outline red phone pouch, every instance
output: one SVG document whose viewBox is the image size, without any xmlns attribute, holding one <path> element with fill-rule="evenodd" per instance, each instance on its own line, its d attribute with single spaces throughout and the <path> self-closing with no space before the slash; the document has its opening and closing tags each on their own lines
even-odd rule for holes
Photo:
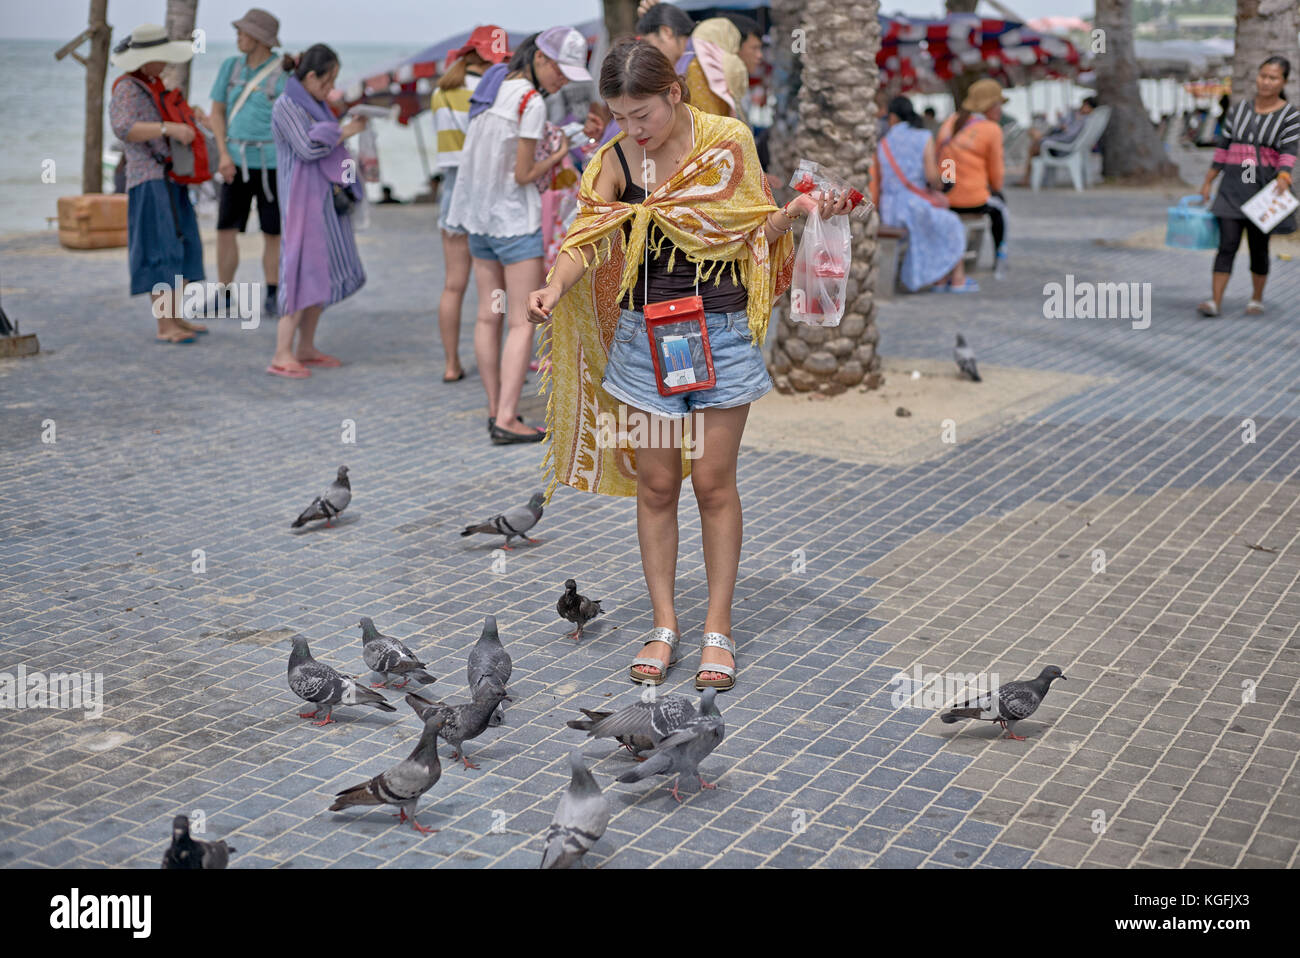
<svg viewBox="0 0 1300 958">
<path fill-rule="evenodd" d="M 702 298 L 698 294 L 652 304 L 642 304 L 658 391 L 664 396 L 711 388 L 717 383 L 709 342 Z"/>
</svg>

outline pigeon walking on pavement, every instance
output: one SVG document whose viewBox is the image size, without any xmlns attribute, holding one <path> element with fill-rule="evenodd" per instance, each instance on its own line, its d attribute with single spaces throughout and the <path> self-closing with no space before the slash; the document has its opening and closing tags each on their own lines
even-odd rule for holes
<svg viewBox="0 0 1300 958">
<path fill-rule="evenodd" d="M 165 853 L 162 864 L 162 869 L 227 869 L 230 854 L 238 850 L 223 841 L 210 842 L 191 838 L 189 818 L 184 815 L 178 815 L 173 820 L 171 845 Z"/>
<path fill-rule="evenodd" d="M 978 372 L 976 358 L 974 352 L 967 344 L 963 336 L 959 333 L 956 337 L 956 346 L 954 352 L 955 360 L 960 372 L 975 382 L 981 382 L 982 380 Z"/>
<path fill-rule="evenodd" d="M 442 717 L 434 716 L 425 723 L 425 727 L 414 749 L 409 756 L 397 765 L 366 782 L 338 792 L 329 811 L 339 811 L 351 806 L 366 805 L 394 805 L 399 807 L 399 825 L 409 819 L 413 828 L 422 833 L 438 832 L 438 829 L 421 826 L 416 819 L 416 807 L 419 797 L 429 791 L 440 778 L 441 767 L 436 745 L 442 726 Z"/>
<path fill-rule="evenodd" d="M 544 869 L 566 869 L 575 866 L 605 832 L 610 819 L 610 811 L 607 801 L 583 759 L 581 749 L 574 749 L 570 754 L 571 781 L 567 790 L 562 794 L 546 836 L 546 843 L 540 867 Z"/>
<path fill-rule="evenodd" d="M 565 637 L 580 640 L 585 625 L 603 612 L 600 600 L 591 600 L 579 594 L 575 580 L 571 578 L 565 581 L 565 591 L 557 602 L 557 613 L 563 619 L 576 625 L 576 629 Z"/>
<path fill-rule="evenodd" d="M 657 697 L 650 701 L 638 700 L 615 712 L 580 709 L 588 719 L 567 721 L 568 727 L 589 732 L 591 738 L 612 737 L 636 757 L 652 749 L 674 732 L 683 727 L 697 715 L 695 707 L 686 696 L 670 694 Z"/>
<path fill-rule="evenodd" d="M 515 536 L 535 544 L 541 541 L 530 538 L 526 534 L 543 516 L 544 493 L 535 493 L 526 505 L 510 509 L 480 523 L 467 526 L 460 536 L 465 537 L 478 533 L 492 535 L 503 535 L 507 538 L 501 548 L 512 550 L 510 543 Z"/>
<path fill-rule="evenodd" d="M 384 682 L 372 684 L 372 688 L 387 687 L 394 675 L 401 675 L 405 680 L 395 688 L 403 688 L 413 677 L 424 684 L 433 684 L 437 679 L 425 670 L 425 665 L 400 641 L 380 633 L 370 618 L 364 617 L 358 622 L 362 631 L 363 659 L 369 668 L 383 676 Z"/>
<path fill-rule="evenodd" d="M 501 643 L 495 617 L 488 615 L 485 620 L 480 637 L 469 653 L 467 665 L 467 682 L 472 697 L 478 695 L 479 689 L 488 684 L 500 685 L 504 690 L 512 672 L 512 659 Z M 504 705 L 499 705 L 490 722 L 494 728 L 504 723 Z"/>
<path fill-rule="evenodd" d="M 698 771 L 698 764 L 713 751 L 724 738 L 725 726 L 720 712 L 715 705 L 716 690 L 709 686 L 702 690 L 697 714 L 657 744 L 648 753 L 644 763 L 619 776 L 618 781 L 626 783 L 641 781 L 654 774 L 677 775 L 670 793 L 680 804 L 681 798 L 678 792 L 681 776 L 686 775 L 697 778 L 702 789 L 714 789 L 717 785 L 706 782 Z"/>
<path fill-rule="evenodd" d="M 954 706 L 940 715 L 941 721 L 951 725 L 962 718 L 997 722 L 1006 731 L 1006 737 L 1023 742 L 1025 737 L 1015 735 L 1012 729 L 1017 722 L 1027 718 L 1035 712 L 1056 679 L 1067 680 L 1059 667 L 1047 666 L 1034 680 L 1009 682 L 1001 685 L 995 690 L 985 692 Z"/>
<path fill-rule="evenodd" d="M 308 522 L 324 519 L 328 528 L 332 519 L 340 514 L 351 501 L 351 489 L 348 477 L 348 467 L 340 466 L 335 480 L 326 490 L 314 499 L 292 524 L 291 528 L 299 528 Z"/>
<path fill-rule="evenodd" d="M 480 735 L 488 728 L 491 716 L 502 700 L 507 698 L 504 688 L 488 681 L 475 694 L 471 703 L 452 705 L 442 702 L 433 702 L 414 693 L 407 693 L 406 701 L 420 718 L 425 721 L 436 718 L 442 722 L 441 737 L 453 747 L 452 759 L 461 759 L 467 769 L 479 769 L 468 758 L 464 743 Z"/>
<path fill-rule="evenodd" d="M 396 708 L 388 703 L 380 694 L 359 686 L 355 680 L 312 658 L 307 640 L 297 635 L 292 641 L 293 646 L 288 665 L 288 683 L 292 691 L 305 701 L 318 707 L 311 713 L 299 713 L 299 718 L 314 718 L 322 705 L 326 708 L 326 718 L 311 724 L 321 726 L 333 723 L 332 710 L 335 705 L 371 705 L 383 711 L 395 712 Z"/>
</svg>

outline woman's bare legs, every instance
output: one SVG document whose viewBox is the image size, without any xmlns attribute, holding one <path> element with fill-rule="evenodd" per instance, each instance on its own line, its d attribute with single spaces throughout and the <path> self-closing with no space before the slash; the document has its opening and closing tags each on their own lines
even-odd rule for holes
<svg viewBox="0 0 1300 958">
<path fill-rule="evenodd" d="M 457 379 L 463 372 L 458 353 L 463 302 L 468 283 L 471 265 L 467 234 L 458 234 L 440 230 L 444 255 L 445 273 L 444 287 L 439 302 L 439 327 L 446 363 L 444 379 Z"/>
<path fill-rule="evenodd" d="M 737 486 L 737 458 L 749 409 L 747 405 L 726 409 L 705 409 L 696 418 L 698 429 L 695 436 L 700 456 L 692 465 L 691 480 L 701 519 L 702 542 L 709 592 L 709 600 L 704 632 L 716 632 L 731 637 L 731 613 L 739 562 L 743 528 L 741 504 Z M 702 667 L 713 664 L 734 666 L 734 658 L 724 649 L 710 646 L 703 650 Z M 703 670 L 700 677 L 706 680 L 721 680 L 727 678 L 721 673 Z"/>
<path fill-rule="evenodd" d="M 500 376 L 495 413 L 497 427 L 518 434 L 536 433 L 536 429 L 516 420 L 517 408 L 527 373 L 533 346 L 533 325 L 527 320 L 527 295 L 544 284 L 543 263 L 539 256 L 504 266 L 504 272 L 508 317 L 506 342 L 500 361 Z"/>
<path fill-rule="evenodd" d="M 169 287 L 165 293 L 151 293 L 151 311 L 157 322 L 157 339 L 169 341 L 174 343 L 189 337 L 192 332 L 183 327 L 174 319 L 181 314 L 181 305 L 183 293 Z"/>
<path fill-rule="evenodd" d="M 494 311 L 494 307 L 499 307 L 500 291 L 505 289 L 505 275 L 501 262 L 474 257 L 472 262 L 478 300 L 478 304 L 474 338 L 475 355 L 480 377 L 487 396 L 489 417 L 496 418 L 500 383 L 500 356 L 502 314 Z"/>
<path fill-rule="evenodd" d="M 298 327 L 298 344 L 295 353 L 297 359 L 301 362 L 306 360 L 323 358 L 325 354 L 315 347 L 314 338 L 323 309 L 321 304 L 304 308 L 301 312 Z"/>
<path fill-rule="evenodd" d="M 674 607 L 675 577 L 679 537 L 678 526 L 678 504 L 681 486 L 681 451 L 676 448 L 638 448 L 637 453 L 637 530 L 644 575 L 652 603 L 654 627 L 667 627 L 680 635 L 680 629 Z M 672 650 L 666 643 L 655 642 L 645 646 L 638 656 L 659 659 L 667 665 Z M 628 422 L 643 421 L 659 424 L 662 419 L 628 406 Z M 646 666 L 636 666 L 636 670 L 650 676 L 659 676 L 662 670 Z M 651 429 L 651 434 L 660 435 L 659 429 Z"/>
</svg>

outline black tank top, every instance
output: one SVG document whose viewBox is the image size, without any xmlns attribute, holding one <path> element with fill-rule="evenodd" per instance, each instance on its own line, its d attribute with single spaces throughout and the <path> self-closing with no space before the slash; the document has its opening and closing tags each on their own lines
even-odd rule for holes
<svg viewBox="0 0 1300 958">
<path fill-rule="evenodd" d="M 675 245 L 666 239 L 658 254 L 649 250 L 649 266 L 645 280 L 641 276 L 641 263 L 637 263 L 637 276 L 632 288 L 632 310 L 641 311 L 646 282 L 649 288 L 648 300 L 651 304 L 696 294 L 695 267 L 678 249 L 673 271 L 668 273 L 668 262 Z M 719 271 L 698 285 L 706 312 L 733 312 L 747 310 L 748 290 L 732 278 L 730 265 L 715 267 Z M 643 188 L 634 184 L 626 158 L 619 143 L 615 143 L 614 148 L 624 172 L 625 186 L 619 200 L 626 203 L 641 203 L 647 194 Z M 625 241 L 630 234 L 630 223 L 624 223 L 623 228 Z M 647 233 L 647 245 L 654 227 L 652 223 Z M 715 286 L 716 276 L 722 277 Z"/>
</svg>

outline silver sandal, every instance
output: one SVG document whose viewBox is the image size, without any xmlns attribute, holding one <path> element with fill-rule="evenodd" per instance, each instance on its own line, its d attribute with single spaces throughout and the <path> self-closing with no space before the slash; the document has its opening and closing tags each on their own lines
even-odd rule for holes
<svg viewBox="0 0 1300 958">
<path fill-rule="evenodd" d="M 678 649 L 681 639 L 679 634 L 666 627 L 656 627 L 645 641 L 643 647 L 654 642 L 662 642 L 670 646 L 670 657 L 666 667 L 661 659 L 648 657 L 636 657 L 629 668 L 630 679 L 635 683 L 656 686 L 663 684 L 666 679 L 668 670 L 679 660 Z M 658 670 L 659 675 L 651 675 L 637 670 L 636 666 L 648 666 Z"/>
<path fill-rule="evenodd" d="M 706 665 L 702 663 L 697 671 L 694 685 L 699 691 L 709 686 L 723 692 L 734 687 L 736 671 L 734 666 L 715 664 Z M 701 640 L 701 657 L 705 648 L 712 646 L 724 649 L 732 655 L 733 661 L 737 661 L 734 641 L 721 633 L 705 632 Z M 718 672 L 728 677 L 724 679 L 703 679 L 699 676 L 704 672 Z"/>
</svg>

